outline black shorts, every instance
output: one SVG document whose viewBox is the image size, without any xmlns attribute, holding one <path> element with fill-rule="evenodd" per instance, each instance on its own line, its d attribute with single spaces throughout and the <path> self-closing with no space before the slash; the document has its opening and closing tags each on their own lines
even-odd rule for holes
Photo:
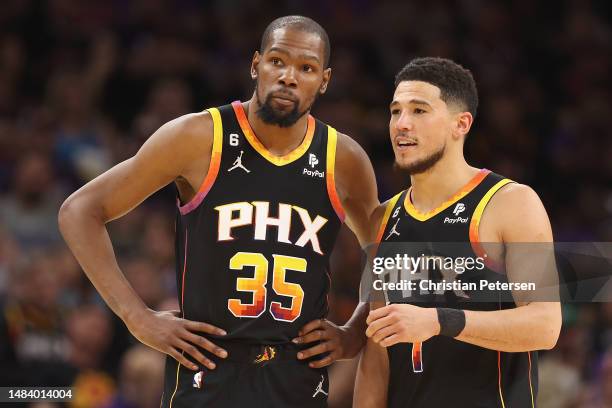
<svg viewBox="0 0 612 408">
<path fill-rule="evenodd" d="M 222 359 L 205 354 L 217 364 L 214 370 L 203 368 L 199 371 L 192 371 L 177 363 L 173 358 L 168 356 L 166 360 L 164 392 L 161 407 L 172 408 L 194 407 L 221 408 L 246 407 L 251 408 L 326 408 L 329 388 L 327 368 L 317 369 L 308 367 L 308 362 L 297 359 L 298 347 L 293 344 L 267 346 L 261 345 L 247 345 L 235 344 L 218 344 L 228 350 L 228 358 Z"/>
</svg>

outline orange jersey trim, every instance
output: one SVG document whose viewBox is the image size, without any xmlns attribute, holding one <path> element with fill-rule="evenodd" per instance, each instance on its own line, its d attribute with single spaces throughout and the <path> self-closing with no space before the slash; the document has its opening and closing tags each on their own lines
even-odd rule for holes
<svg viewBox="0 0 612 408">
<path fill-rule="evenodd" d="M 327 171 L 326 182 L 328 194 L 331 204 L 342 223 L 345 218 L 345 212 L 336 190 L 335 177 L 335 163 L 337 144 L 337 130 L 329 126 L 328 127 L 328 139 L 327 144 L 326 165 Z"/>
<path fill-rule="evenodd" d="M 437 207 L 425 213 L 422 213 L 415 208 L 411 200 L 412 186 L 409 190 L 404 201 L 404 206 L 408 214 L 419 221 L 426 221 L 443 211 L 464 197 L 483 181 L 482 180 L 492 171 L 485 169 L 481 169 L 475 176 L 452 196 Z"/>
<path fill-rule="evenodd" d="M 495 263 L 487 257 L 485 257 L 486 253 L 480 241 L 479 232 L 479 226 L 484 211 L 494 194 L 506 185 L 513 182 L 511 179 L 503 179 L 494 185 L 483 197 L 477 206 L 472 216 L 469 228 L 469 237 L 472 248 L 475 254 L 479 257 L 485 258 L 485 264 L 493 270 L 503 270 L 502 266 Z"/>
<path fill-rule="evenodd" d="M 232 105 L 242 131 L 250 145 L 263 157 L 271 163 L 277 166 L 282 166 L 290 163 L 301 157 L 309 148 L 313 138 L 315 127 L 315 121 L 313 116 L 309 115 L 307 121 L 307 128 L 305 136 L 301 144 L 292 151 L 282 156 L 277 156 L 270 153 L 256 136 L 249 123 L 243 107 L 241 101 L 233 101 Z"/>
<path fill-rule="evenodd" d="M 223 140 L 223 129 L 222 122 L 219 110 L 215 108 L 206 110 L 210 113 L 213 120 L 213 144 L 208 172 L 197 193 L 189 202 L 182 206 L 180 204 L 177 198 L 177 203 L 179 210 L 182 215 L 186 215 L 197 207 L 203 200 L 212 187 L 217 177 L 221 161 L 221 155 Z"/>
<path fill-rule="evenodd" d="M 404 192 L 402 191 L 390 199 L 387 204 L 383 218 L 380 225 L 376 239 L 377 244 L 381 242 L 383 237 L 384 232 L 391 214 L 392 209 L 394 208 L 401 195 Z"/>
<path fill-rule="evenodd" d="M 418 373 L 423 372 L 422 346 L 422 342 L 417 342 L 419 343 L 412 343 L 412 360 L 413 372 Z"/>
</svg>

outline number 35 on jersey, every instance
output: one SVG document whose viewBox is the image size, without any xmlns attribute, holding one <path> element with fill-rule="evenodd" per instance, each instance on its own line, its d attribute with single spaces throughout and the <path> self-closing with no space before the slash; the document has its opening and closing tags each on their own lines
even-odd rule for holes
<svg viewBox="0 0 612 408">
<path fill-rule="evenodd" d="M 304 291 L 300 285 L 286 281 L 286 271 L 307 272 L 307 260 L 303 258 L 274 254 L 270 260 L 263 253 L 251 252 L 238 252 L 230 259 L 229 266 L 230 270 L 242 270 L 246 267 L 254 268 L 252 277 L 238 277 L 236 281 L 236 290 L 240 292 L 248 292 L 252 294 L 252 302 L 247 302 L 234 298 L 228 300 L 228 308 L 235 317 L 257 318 L 266 311 L 267 293 L 266 283 L 268 283 L 270 268 L 272 288 L 277 295 L 290 298 L 290 307 L 285 307 L 279 302 L 271 302 L 269 311 L 275 320 L 293 322 L 300 316 L 303 303 Z M 276 227 L 277 241 L 303 247 L 310 243 L 314 252 L 323 255 L 317 234 L 326 223 L 327 219 L 318 215 L 313 219 L 306 209 L 296 206 L 282 203 L 278 205 L 278 217 L 269 217 L 270 202 L 254 201 L 252 202 L 238 202 L 215 207 L 218 212 L 218 241 L 233 241 L 232 231 L 236 228 L 243 228 L 254 224 L 253 233 L 253 240 L 267 240 L 268 227 Z M 290 239 L 290 230 L 292 218 L 297 214 L 304 229 L 294 243 Z"/>
</svg>

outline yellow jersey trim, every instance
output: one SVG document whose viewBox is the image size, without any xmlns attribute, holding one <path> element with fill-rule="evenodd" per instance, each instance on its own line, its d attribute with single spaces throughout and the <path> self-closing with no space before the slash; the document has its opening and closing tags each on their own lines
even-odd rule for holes
<svg viewBox="0 0 612 408">
<path fill-rule="evenodd" d="M 381 242 L 385 230 L 392 211 L 403 192 L 402 191 L 390 199 L 385 210 L 379 229 L 376 240 L 377 244 Z"/>
<path fill-rule="evenodd" d="M 446 209 L 464 197 L 483 181 L 487 175 L 491 173 L 491 171 L 486 169 L 481 169 L 478 173 L 452 196 L 437 207 L 425 213 L 422 213 L 414 207 L 411 198 L 412 186 L 409 190 L 404 201 L 404 206 L 408 214 L 417 220 L 422 222 L 430 219 Z"/>
<path fill-rule="evenodd" d="M 221 161 L 221 156 L 223 141 L 223 128 L 222 121 L 219 110 L 216 108 L 207 109 L 211 116 L 213 121 L 213 144 L 210 162 L 207 174 L 196 194 L 189 202 L 181 206 L 179 201 L 177 202 L 181 215 L 185 215 L 197 207 L 203 200 L 212 187 L 218 175 Z"/>
<path fill-rule="evenodd" d="M 249 123 L 241 102 L 239 101 L 233 101 L 232 105 L 242 131 L 250 145 L 264 158 L 271 163 L 277 166 L 282 166 L 293 162 L 303 156 L 310 146 L 313 138 L 315 127 L 315 121 L 313 116 L 309 115 L 307 119 L 307 128 L 305 136 L 300 145 L 292 151 L 282 156 L 277 156 L 270 153 L 256 136 Z"/>
<path fill-rule="evenodd" d="M 176 383 L 175 388 L 169 402 L 169 408 L 172 408 L 173 399 L 176 393 L 178 388 L 179 378 L 179 372 L 181 364 L 177 361 L 176 381 Z M 184 352 L 181 352 L 182 356 Z"/>
<path fill-rule="evenodd" d="M 337 130 L 328 125 L 327 153 L 326 156 L 326 167 L 327 171 L 326 180 L 326 184 L 329 198 L 333 208 L 341 221 L 344 222 L 345 214 L 341 201 L 337 193 L 335 182 L 335 165 L 337 145 Z"/>
<path fill-rule="evenodd" d="M 475 243 L 479 242 L 479 225 L 484 211 L 489 202 L 495 193 L 504 186 L 508 184 L 514 182 L 510 179 L 503 179 L 494 185 L 483 197 L 478 204 L 474 212 L 470 223 L 469 232 L 470 242 Z"/>
</svg>

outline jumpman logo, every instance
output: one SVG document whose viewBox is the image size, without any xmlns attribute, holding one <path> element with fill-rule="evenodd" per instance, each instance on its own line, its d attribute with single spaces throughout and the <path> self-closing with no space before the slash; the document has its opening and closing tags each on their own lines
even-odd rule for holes
<svg viewBox="0 0 612 408">
<path fill-rule="evenodd" d="M 323 390 L 324 377 L 325 376 L 321 375 L 321 380 L 318 385 L 312 397 L 313 398 L 318 395 L 317 394 L 321 393 L 327 396 L 328 396 L 328 394 L 327 392 Z"/>
<path fill-rule="evenodd" d="M 232 167 L 228 169 L 228 173 L 229 172 L 237 168 L 241 168 L 248 173 L 250 173 L 250 170 L 243 166 L 241 160 L 242 162 L 242 156 L 244 152 L 241 150 L 239 155 L 234 162 Z"/>
<path fill-rule="evenodd" d="M 388 240 L 391 236 L 395 234 L 395 235 L 400 236 L 400 234 L 396 229 L 399 222 L 400 218 L 398 218 L 393 226 L 390 231 L 388 235 L 385 239 L 386 240 Z"/>
</svg>

